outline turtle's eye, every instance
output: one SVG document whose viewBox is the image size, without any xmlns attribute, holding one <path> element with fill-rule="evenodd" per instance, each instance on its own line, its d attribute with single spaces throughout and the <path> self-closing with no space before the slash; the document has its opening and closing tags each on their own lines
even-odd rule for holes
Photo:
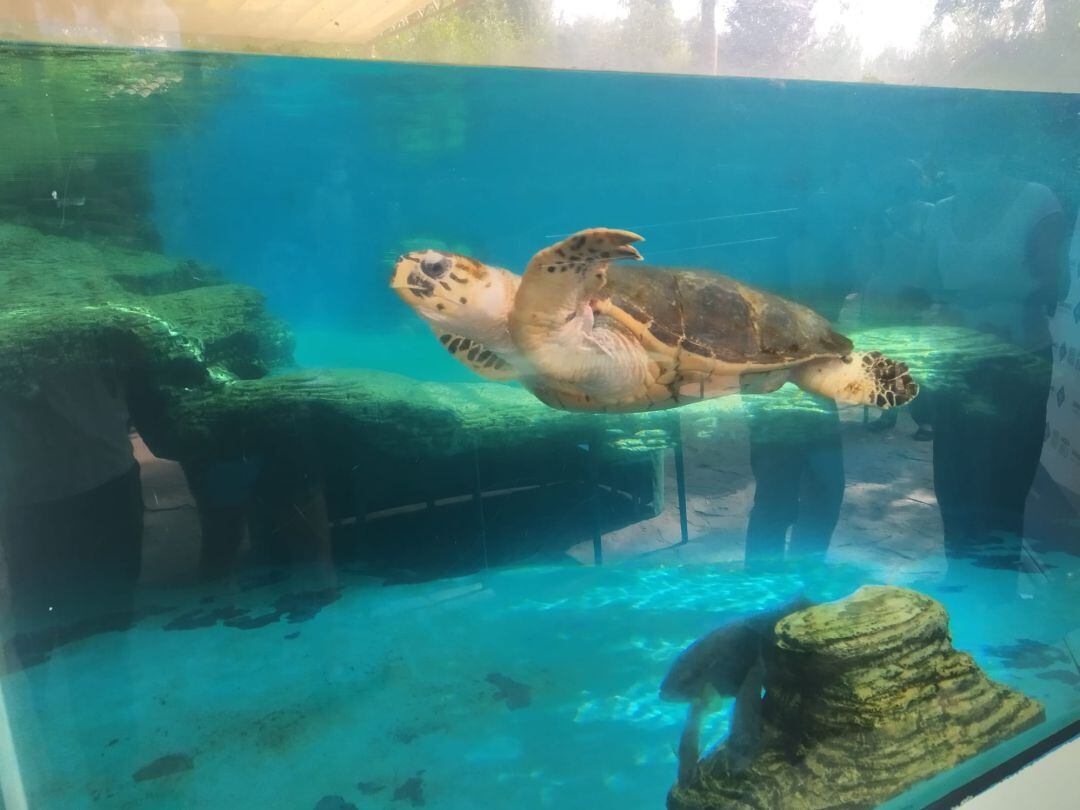
<svg viewBox="0 0 1080 810">
<path fill-rule="evenodd" d="M 444 275 L 449 270 L 449 261 L 444 257 L 434 261 L 426 259 L 421 261 L 421 269 L 424 274 L 433 279 L 437 279 Z"/>
</svg>

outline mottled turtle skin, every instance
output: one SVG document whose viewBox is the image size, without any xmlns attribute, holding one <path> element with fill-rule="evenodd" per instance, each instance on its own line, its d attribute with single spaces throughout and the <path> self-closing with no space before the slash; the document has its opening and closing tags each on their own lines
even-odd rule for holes
<svg viewBox="0 0 1080 810">
<path fill-rule="evenodd" d="M 710 271 L 613 263 L 622 259 L 642 259 L 633 244 L 642 238 L 627 231 L 600 228 L 582 231 L 536 253 L 522 277 L 460 255 L 431 250 L 401 256 L 390 285 L 432 328 L 451 353 L 482 376 L 503 380 L 518 379 L 543 402 L 561 409 L 595 411 L 648 411 L 735 393 L 768 393 L 788 382 L 843 403 L 889 408 L 909 402 L 919 391 L 906 366 L 874 352 L 856 353 L 850 340 L 834 331 L 826 319 L 804 306 Z"/>
</svg>

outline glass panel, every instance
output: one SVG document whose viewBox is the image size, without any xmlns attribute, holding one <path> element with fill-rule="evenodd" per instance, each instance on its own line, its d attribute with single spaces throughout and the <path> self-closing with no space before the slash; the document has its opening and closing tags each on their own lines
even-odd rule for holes
<svg viewBox="0 0 1080 810">
<path fill-rule="evenodd" d="M 365 62 L 10 45 L 0 48 L 0 364 L 3 587 L 0 763 L 5 807 L 149 806 L 432 807 L 734 807 L 923 806 L 1078 720 L 1076 523 L 1080 501 L 1078 103 L 1076 95 Z"/>
</svg>

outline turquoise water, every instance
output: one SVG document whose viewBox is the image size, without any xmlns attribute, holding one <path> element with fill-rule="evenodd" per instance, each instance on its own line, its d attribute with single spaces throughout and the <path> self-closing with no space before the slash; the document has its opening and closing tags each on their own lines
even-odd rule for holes
<svg viewBox="0 0 1080 810">
<path fill-rule="evenodd" d="M 343 576 L 341 598 L 307 621 L 243 630 L 221 624 L 178 631 L 175 617 L 209 609 L 202 590 L 153 594 L 173 610 L 140 622 L 127 633 L 100 635 L 72 645 L 5 684 L 9 720 L 17 732 L 23 785 L 48 806 L 229 806 L 314 806 L 322 795 L 341 795 L 357 805 L 394 806 L 393 790 L 422 771 L 426 806 L 456 808 L 477 806 L 660 807 L 673 776 L 684 706 L 659 702 L 656 688 L 677 652 L 723 617 L 777 604 L 776 594 L 799 585 L 797 571 L 750 579 L 732 566 L 608 567 L 599 572 L 533 566 L 429 584 L 380 589 L 355 576 Z M 1075 687 L 1038 677 L 1047 670 L 1012 670 L 988 650 L 1027 636 L 1052 646 L 1073 625 L 1061 619 L 1061 604 L 1042 597 L 1015 619 L 984 625 L 985 606 L 972 610 L 980 589 L 978 581 L 962 594 L 941 594 L 952 615 L 956 645 L 977 654 L 991 676 L 1043 700 L 1056 718 L 1075 711 Z M 187 751 L 195 763 L 191 773 L 135 783 L 130 776 L 162 752 Z M 257 616 L 268 612 L 283 588 L 270 585 L 228 600 Z M 857 584 L 884 580 L 866 571 L 838 571 L 821 596 L 843 596 Z M 488 679 L 494 672 L 528 687 L 528 706 L 512 704 Z M 889 807 L 917 807 L 953 786 L 942 778 Z M 727 714 L 721 711 L 704 730 L 707 740 L 720 740 L 727 730 Z M 358 783 L 383 787 L 366 795 Z"/>
<path fill-rule="evenodd" d="M 1066 258 L 1080 195 L 1080 100 L 1072 96 L 862 85 L 6 47 L 0 53 L 6 158 L 0 158 L 0 269 L 6 296 L 0 338 L 22 358 L 0 394 L 24 422 L 5 421 L 3 452 L 37 431 L 49 455 L 6 457 L 0 756 L 6 807 L 470 807 L 661 808 L 676 776 L 685 705 L 660 701 L 657 688 L 681 649 L 725 622 L 806 594 L 818 602 L 846 597 L 862 584 L 896 584 L 926 593 L 947 607 L 954 646 L 973 655 L 988 676 L 1044 703 L 1045 722 L 890 800 L 888 808 L 920 808 L 1076 719 L 1080 703 L 1079 485 L 1049 438 L 1076 434 L 1075 391 L 1077 252 Z M 653 415 L 570 417 L 545 407 L 516 385 L 486 383 L 457 361 L 387 286 L 394 261 L 407 250 L 451 250 L 521 273 L 533 252 L 579 229 L 598 226 L 636 230 L 649 263 L 719 271 L 816 308 L 857 344 L 908 362 L 925 391 L 891 426 L 861 407 L 836 408 L 789 385 L 766 397 L 730 397 Z M 20 383 L 94 365 L 86 309 L 121 311 L 187 343 L 168 364 L 104 345 L 132 369 L 127 389 L 141 475 L 139 574 L 83 596 L 81 587 L 109 576 L 125 494 L 70 482 L 109 461 L 87 389 L 74 385 L 51 422 Z M 971 205 L 973 234 L 942 246 L 921 229 L 910 239 L 897 209 L 956 194 Z M 722 743 L 730 727 L 730 700 L 706 720 L 701 752 Z M 991 270 L 956 287 L 946 280 L 978 249 Z M 288 382 L 245 411 L 237 390 L 278 377 Z M 12 575 L 35 541 L 39 557 L 32 587 Z M 19 319 L 38 312 L 53 328 L 42 339 Z M 220 310 L 234 284 L 260 294 Z M 49 578 L 76 558 L 74 589 Z M 23 497 L 20 482 L 42 479 L 50 492 Z M 1040 187 L 1030 216 L 1018 213 L 1031 183 Z M 907 287 L 954 312 L 942 318 Z"/>
</svg>

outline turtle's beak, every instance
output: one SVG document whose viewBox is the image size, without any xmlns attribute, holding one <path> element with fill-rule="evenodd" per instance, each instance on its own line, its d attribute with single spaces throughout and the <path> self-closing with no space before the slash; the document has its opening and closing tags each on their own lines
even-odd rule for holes
<svg viewBox="0 0 1080 810">
<path fill-rule="evenodd" d="M 409 287 L 408 278 L 410 270 L 414 269 L 416 265 L 416 261 L 412 258 L 411 254 L 406 254 L 399 257 L 394 266 L 390 282 L 390 287 L 394 289 L 401 289 Z"/>
<path fill-rule="evenodd" d="M 437 296 L 435 282 L 426 272 L 422 261 L 423 255 L 409 253 L 398 258 L 389 286 L 407 303 L 415 308 L 422 301 L 433 302 Z M 441 305 L 436 305 L 436 309 L 442 309 Z"/>
</svg>

